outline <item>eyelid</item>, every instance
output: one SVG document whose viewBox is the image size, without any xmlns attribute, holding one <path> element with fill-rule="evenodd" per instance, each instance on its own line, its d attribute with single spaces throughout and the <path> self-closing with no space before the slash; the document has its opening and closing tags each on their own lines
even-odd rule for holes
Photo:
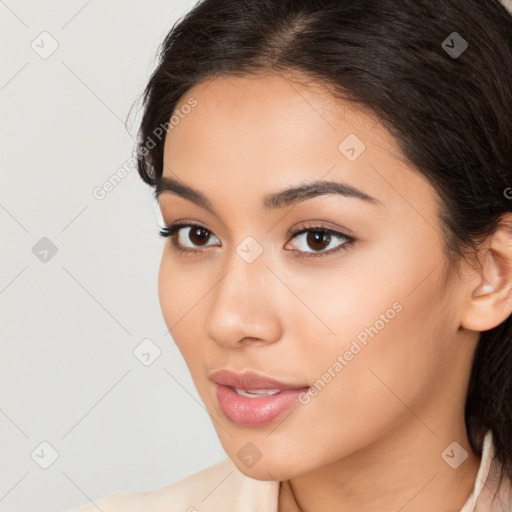
<svg viewBox="0 0 512 512">
<path fill-rule="evenodd" d="M 305 221 L 298 224 L 289 229 L 286 236 L 292 236 L 297 235 L 299 230 L 312 230 L 316 229 L 331 232 L 345 236 L 346 238 L 350 238 L 354 239 L 355 232 L 343 226 L 339 226 L 329 222 L 320 220 L 313 220 L 309 221 Z"/>
<path fill-rule="evenodd" d="M 315 229 L 321 230 L 338 235 L 342 235 L 348 239 L 354 239 L 353 231 L 345 227 L 329 226 L 330 223 L 325 221 L 306 221 L 301 223 L 290 228 L 286 234 L 289 237 L 296 236 L 302 232 Z M 167 230 L 171 228 L 177 229 L 183 227 L 199 227 L 207 231 L 218 238 L 209 228 L 199 222 L 190 220 L 179 220 L 181 221 L 172 222 L 168 224 L 166 223 L 165 227 Z"/>
</svg>

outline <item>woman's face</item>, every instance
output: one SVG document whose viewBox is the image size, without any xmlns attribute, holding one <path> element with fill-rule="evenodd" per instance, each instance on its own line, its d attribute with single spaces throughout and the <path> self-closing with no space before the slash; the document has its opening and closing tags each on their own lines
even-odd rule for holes
<svg viewBox="0 0 512 512">
<path fill-rule="evenodd" d="M 221 77 L 192 87 L 176 107 L 182 115 L 175 117 L 165 140 L 165 176 L 204 195 L 213 211 L 175 192 L 163 191 L 159 198 L 164 223 L 195 223 L 208 231 L 183 226 L 174 239 L 185 249 L 198 252 L 181 252 L 166 238 L 159 273 L 159 296 L 165 321 L 190 370 L 195 386 L 209 413 L 224 449 L 242 472 L 259 480 L 286 479 L 330 464 L 372 446 L 398 432 L 416 433 L 417 438 L 439 436 L 439 453 L 452 439 L 443 437 L 462 416 L 464 395 L 474 343 L 464 343 L 459 321 L 467 290 L 460 280 L 452 285 L 445 279 L 441 232 L 434 191 L 425 178 L 400 159 L 396 147 L 375 117 L 331 97 L 327 92 L 281 77 L 264 75 L 250 78 Z M 231 417 L 226 416 L 217 396 L 217 386 L 208 376 L 217 369 L 253 371 L 297 387 L 311 387 L 310 393 L 295 394 L 291 405 L 270 421 L 265 414 L 280 398 L 243 398 L 230 391 Z M 315 188 L 311 194 L 284 194 L 279 201 L 265 201 L 268 196 L 315 182 L 345 184 L 361 192 L 360 197 Z M 248 425 L 243 409 L 248 406 L 256 423 Z"/>
</svg>

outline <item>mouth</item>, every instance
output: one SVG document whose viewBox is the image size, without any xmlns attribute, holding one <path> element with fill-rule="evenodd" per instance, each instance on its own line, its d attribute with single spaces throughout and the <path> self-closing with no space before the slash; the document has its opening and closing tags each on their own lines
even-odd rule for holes
<svg viewBox="0 0 512 512">
<path fill-rule="evenodd" d="M 219 370 L 211 373 L 209 377 L 215 384 L 218 404 L 225 417 L 233 423 L 241 426 L 252 427 L 263 426 L 275 420 L 291 408 L 299 403 L 298 398 L 300 394 L 308 391 L 309 385 L 285 383 L 276 380 L 253 372 L 238 373 L 230 370 Z"/>
</svg>

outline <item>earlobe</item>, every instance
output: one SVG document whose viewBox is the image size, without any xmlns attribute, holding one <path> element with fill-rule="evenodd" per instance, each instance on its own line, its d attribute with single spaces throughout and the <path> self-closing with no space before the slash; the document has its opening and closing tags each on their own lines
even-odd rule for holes
<svg viewBox="0 0 512 512">
<path fill-rule="evenodd" d="M 470 330 L 483 332 L 492 329 L 505 321 L 512 312 L 512 214 L 507 213 L 502 218 L 498 226 L 482 252 L 480 271 L 476 277 L 477 285 L 470 292 L 465 310 L 461 319 L 461 326 Z"/>
</svg>

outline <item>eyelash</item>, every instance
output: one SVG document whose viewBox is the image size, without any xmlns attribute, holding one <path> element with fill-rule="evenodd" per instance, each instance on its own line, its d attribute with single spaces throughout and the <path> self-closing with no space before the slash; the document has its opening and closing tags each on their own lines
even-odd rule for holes
<svg viewBox="0 0 512 512">
<path fill-rule="evenodd" d="M 323 234 L 328 234 L 336 237 L 345 239 L 345 242 L 336 248 L 325 252 L 312 253 L 301 251 L 293 248 L 292 252 L 300 254 L 300 257 L 306 257 L 321 258 L 327 255 L 343 253 L 349 250 L 355 241 L 355 238 L 335 230 L 321 226 L 307 226 L 303 223 L 297 230 L 289 233 L 292 238 L 307 232 L 319 232 Z M 177 251 L 181 254 L 188 253 L 196 255 L 203 253 L 206 249 L 192 249 L 178 245 L 177 240 L 177 235 L 180 229 L 187 227 L 200 228 L 211 234 L 214 234 L 203 226 L 198 224 L 190 223 L 174 223 L 160 229 L 159 235 L 165 238 L 172 238 L 172 244 Z"/>
</svg>

